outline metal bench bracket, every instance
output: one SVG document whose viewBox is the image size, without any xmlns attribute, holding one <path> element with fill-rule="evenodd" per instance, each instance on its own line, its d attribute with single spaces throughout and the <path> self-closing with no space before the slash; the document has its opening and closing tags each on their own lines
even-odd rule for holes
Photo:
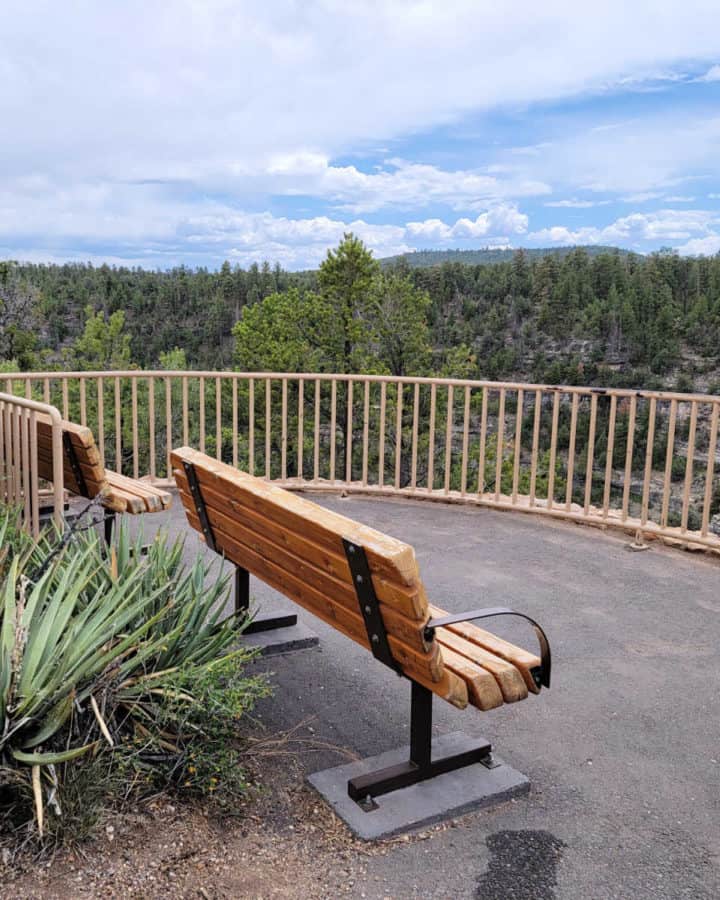
<svg viewBox="0 0 720 900">
<path fill-rule="evenodd" d="M 78 492 L 82 497 L 90 499 L 90 496 L 82 469 L 79 462 L 76 451 L 73 445 L 69 432 L 63 430 L 62 437 L 65 454 L 67 458 L 78 488 Z"/>
<path fill-rule="evenodd" d="M 365 625 L 371 651 L 374 657 L 400 674 L 402 674 L 399 666 L 392 655 L 378 599 L 375 593 L 372 577 L 364 548 L 351 540 L 343 538 L 343 543 L 358 601 L 359 606 Z"/>
<path fill-rule="evenodd" d="M 207 544 L 213 552 L 218 552 L 216 546 L 214 534 L 207 514 L 207 510 L 204 502 L 195 470 L 195 466 L 192 463 L 182 460 L 185 473 L 203 534 Z"/>
</svg>

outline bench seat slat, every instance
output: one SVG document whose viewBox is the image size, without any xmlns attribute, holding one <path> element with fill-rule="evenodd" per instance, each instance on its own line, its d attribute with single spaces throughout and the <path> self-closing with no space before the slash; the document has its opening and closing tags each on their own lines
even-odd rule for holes
<svg viewBox="0 0 720 900">
<path fill-rule="evenodd" d="M 510 703 L 525 699 L 528 695 L 528 690 L 523 677 L 515 666 L 479 646 L 444 628 L 437 628 L 436 637 L 443 650 L 443 658 L 447 661 L 447 650 L 469 660 L 477 666 L 487 671 L 496 681 L 502 693 L 504 701 Z"/>
<path fill-rule="evenodd" d="M 150 484 L 141 482 L 113 472 L 106 472 L 106 481 L 112 492 L 116 492 L 137 498 L 142 502 L 148 511 L 158 511 L 170 507 L 171 499 L 170 494 Z"/>
<path fill-rule="evenodd" d="M 468 698 L 470 703 L 483 711 L 503 706 L 504 698 L 499 686 L 492 674 L 465 657 L 443 646 L 442 651 L 444 666 L 464 680 L 468 689 Z"/>
<path fill-rule="evenodd" d="M 267 558 L 287 572 L 300 578 L 325 596 L 354 613 L 358 612 L 357 596 L 349 581 L 342 582 L 314 567 L 305 560 L 292 554 L 280 545 L 245 527 L 213 509 L 209 509 L 208 514 L 217 546 L 225 550 L 228 559 L 246 567 L 243 556 L 244 548 L 250 548 L 260 556 Z M 424 622 L 408 619 L 392 608 L 381 604 L 384 621 L 388 632 L 420 652 L 427 652 L 429 646 L 423 635 Z M 237 552 L 241 558 L 234 558 L 228 550 L 231 541 L 239 545 Z M 192 500 L 185 492 L 181 492 L 181 499 L 186 508 L 192 504 Z"/>
<path fill-rule="evenodd" d="M 529 691 L 536 694 L 540 692 L 530 671 L 540 665 L 540 658 L 536 655 L 481 628 L 470 622 L 462 622 L 445 627 L 450 631 L 462 637 L 468 641 L 513 664 L 522 676 Z M 439 618 L 448 614 L 437 606 L 431 605 L 430 610 L 432 618 Z"/>
</svg>

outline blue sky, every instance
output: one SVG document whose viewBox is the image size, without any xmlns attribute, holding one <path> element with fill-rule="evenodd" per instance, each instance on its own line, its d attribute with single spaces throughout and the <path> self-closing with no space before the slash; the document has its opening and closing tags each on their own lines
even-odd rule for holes
<svg viewBox="0 0 720 900">
<path fill-rule="evenodd" d="M 271 3 L 230 0 L 167 0 L 114 3 L 5 0 L 0 68 L 0 111 L 5 128 L 0 148 L 0 256 L 35 261 L 82 260 L 163 268 L 181 263 L 216 268 L 225 259 L 244 265 L 267 259 L 293 269 L 315 266 L 348 229 L 357 232 L 379 256 L 419 249 L 613 244 L 644 252 L 670 245 L 685 254 L 720 252 L 720 8 L 715 0 L 588 4 L 558 0 L 540 5 L 520 0 L 511 5 L 473 0 L 275 0 Z"/>
</svg>

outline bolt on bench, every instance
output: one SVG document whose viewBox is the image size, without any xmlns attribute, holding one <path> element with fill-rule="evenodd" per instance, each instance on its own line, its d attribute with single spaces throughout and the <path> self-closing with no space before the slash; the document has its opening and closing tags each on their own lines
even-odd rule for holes
<svg viewBox="0 0 720 900">
<path fill-rule="evenodd" d="M 431 752 L 432 700 L 434 694 L 462 709 L 469 704 L 484 711 L 524 699 L 550 685 L 551 653 L 543 628 L 527 616 L 504 608 L 479 609 L 454 615 L 429 604 L 411 546 L 186 447 L 172 452 L 173 472 L 188 519 L 210 547 L 237 567 L 239 592 L 235 598 L 239 609 L 247 606 L 247 577 L 250 572 L 368 650 L 377 660 L 411 681 L 411 729 L 409 758 L 405 763 L 351 779 L 347 786 L 350 797 L 360 802 L 478 762 L 493 767 L 492 747 L 485 742 L 461 753 L 434 759 Z M 540 657 L 508 642 L 468 621 L 509 615 L 522 617 L 532 625 L 540 643 Z"/>
<path fill-rule="evenodd" d="M 172 494 L 149 483 L 133 479 L 105 469 L 91 429 L 63 419 L 63 462 L 64 484 L 67 490 L 74 494 L 91 500 L 100 494 L 105 512 L 104 526 L 106 541 L 110 541 L 115 518 L 118 513 L 138 514 L 163 511 L 171 506 Z M 38 476 L 47 481 L 52 481 L 53 469 L 52 427 L 49 419 L 44 414 L 37 414 L 37 444 Z"/>
</svg>

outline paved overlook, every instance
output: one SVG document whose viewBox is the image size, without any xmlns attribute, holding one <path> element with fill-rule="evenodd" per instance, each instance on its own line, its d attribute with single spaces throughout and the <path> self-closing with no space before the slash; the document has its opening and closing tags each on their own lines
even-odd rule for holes
<svg viewBox="0 0 720 900">
<path fill-rule="evenodd" d="M 364 897 L 501 898 L 711 898 L 720 895 L 720 709 L 720 564 L 715 560 L 654 545 L 647 552 L 629 553 L 626 537 L 516 514 L 427 503 L 309 496 L 322 504 L 413 544 L 431 599 L 451 611 L 505 604 L 527 613 L 545 625 L 553 650 L 553 688 L 520 704 L 485 713 L 435 704 L 435 733 L 459 730 L 491 740 L 500 756 L 531 779 L 531 794 L 491 810 L 478 811 L 421 842 L 408 842 L 368 861 L 368 881 L 356 889 Z M 330 628 L 300 610 L 301 620 L 321 637 L 319 646 L 257 663 L 274 673 L 275 695 L 260 706 L 261 720 L 270 731 L 303 726 L 309 738 L 365 758 L 408 742 L 408 686 Z M 305 774 L 347 761 L 347 754 L 314 746 L 299 760 Z M 173 531 L 187 533 L 187 553 L 194 554 L 200 542 L 187 528 L 178 502 L 171 512 L 145 521 L 149 530 L 163 518 Z M 279 609 L 295 608 L 253 579 L 250 587 L 257 601 Z M 512 624 L 503 634 L 532 648 L 535 637 Z"/>
</svg>

